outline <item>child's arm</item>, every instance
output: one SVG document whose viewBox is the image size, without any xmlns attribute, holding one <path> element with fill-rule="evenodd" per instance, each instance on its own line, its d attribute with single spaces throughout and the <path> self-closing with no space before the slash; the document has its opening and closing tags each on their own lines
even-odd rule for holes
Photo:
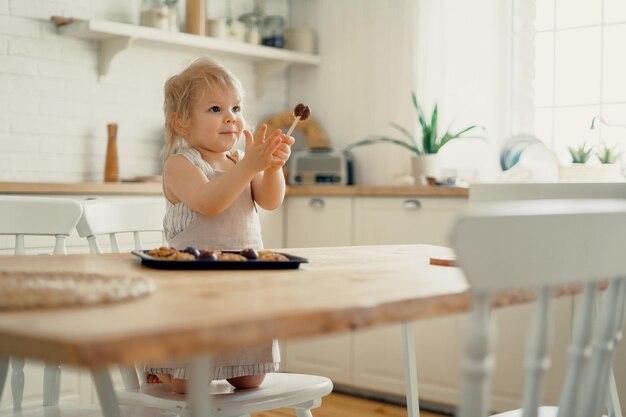
<svg viewBox="0 0 626 417">
<path fill-rule="evenodd" d="M 295 140 L 283 134 L 280 134 L 280 143 L 274 153 L 274 157 L 278 160 L 272 166 L 268 168 L 262 173 L 256 175 L 252 182 L 253 195 L 256 202 L 263 208 L 267 210 L 272 210 L 278 208 L 282 203 L 285 193 L 285 181 L 282 168 L 287 161 L 290 155 L 291 147 Z"/>
<path fill-rule="evenodd" d="M 239 196 L 256 175 L 278 161 L 272 154 L 280 143 L 280 137 L 271 138 L 264 142 L 260 141 L 254 142 L 251 135 L 246 135 L 246 157 L 231 169 L 213 180 L 209 181 L 204 173 L 200 169 L 182 156 L 173 156 L 167 159 L 163 172 L 166 189 L 172 193 L 182 202 L 194 211 L 210 216 L 219 214 L 231 205 Z"/>
</svg>

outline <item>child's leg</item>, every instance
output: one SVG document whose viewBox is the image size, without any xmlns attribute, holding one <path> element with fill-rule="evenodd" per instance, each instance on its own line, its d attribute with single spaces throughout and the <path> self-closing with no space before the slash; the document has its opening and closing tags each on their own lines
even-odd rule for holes
<svg viewBox="0 0 626 417">
<path fill-rule="evenodd" d="M 161 382 L 156 374 L 151 373 L 147 373 L 146 376 L 147 383 L 151 384 L 155 383 L 159 383 Z"/>
<path fill-rule="evenodd" d="M 265 378 L 266 374 L 261 374 L 257 375 L 252 375 L 233 378 L 227 379 L 227 382 L 233 386 L 238 389 L 248 389 L 255 388 L 259 387 Z"/>
</svg>

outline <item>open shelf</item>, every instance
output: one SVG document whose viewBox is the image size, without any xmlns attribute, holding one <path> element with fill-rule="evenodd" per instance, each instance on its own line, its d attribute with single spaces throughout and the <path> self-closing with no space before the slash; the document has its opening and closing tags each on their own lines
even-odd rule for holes
<svg viewBox="0 0 626 417">
<path fill-rule="evenodd" d="M 320 56 L 282 49 L 184 33 L 172 32 L 146 27 L 117 22 L 93 19 L 95 20 L 80 20 L 59 26 L 57 31 L 61 34 L 85 39 L 101 41 L 99 56 L 98 70 L 100 76 L 106 76 L 114 59 L 129 48 L 135 43 L 139 43 L 157 47 L 171 47 L 184 48 L 190 51 L 201 51 L 208 52 L 218 55 L 248 60 L 255 64 L 257 73 L 257 94 L 262 93 L 265 83 L 270 76 L 277 72 L 285 69 L 289 65 L 300 65 L 317 66 L 320 62 Z"/>
</svg>

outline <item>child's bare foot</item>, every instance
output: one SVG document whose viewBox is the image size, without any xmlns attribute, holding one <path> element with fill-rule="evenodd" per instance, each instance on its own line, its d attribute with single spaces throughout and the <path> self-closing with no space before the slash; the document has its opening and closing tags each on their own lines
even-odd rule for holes
<svg viewBox="0 0 626 417">
<path fill-rule="evenodd" d="M 147 383 L 152 384 L 160 383 L 161 382 L 157 376 L 158 375 L 149 373 L 147 374 L 146 375 Z"/>
<path fill-rule="evenodd" d="M 257 375 L 252 375 L 246 376 L 227 379 L 227 382 L 232 385 L 237 389 L 248 389 L 255 388 L 259 387 L 265 378 L 265 374 L 261 374 Z"/>
</svg>

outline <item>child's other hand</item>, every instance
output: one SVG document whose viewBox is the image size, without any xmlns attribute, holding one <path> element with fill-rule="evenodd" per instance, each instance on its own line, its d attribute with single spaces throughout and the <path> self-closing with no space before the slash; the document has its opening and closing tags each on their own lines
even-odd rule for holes
<svg viewBox="0 0 626 417">
<path fill-rule="evenodd" d="M 267 138 L 265 137 L 267 132 L 267 125 L 263 123 L 257 131 L 254 137 L 250 131 L 244 129 L 244 134 L 246 138 L 245 154 L 242 162 L 254 172 L 260 172 L 265 170 L 275 164 L 279 163 L 279 159 L 273 155 L 281 144 L 281 136 L 284 136 L 279 129 L 275 131 Z"/>
<path fill-rule="evenodd" d="M 281 134 L 280 137 L 281 140 L 279 144 L 273 154 L 276 161 L 272 165 L 269 169 L 279 169 L 283 167 L 289 159 L 291 152 L 291 146 L 295 143 L 295 139 L 290 136 L 286 136 L 285 134 Z"/>
</svg>

